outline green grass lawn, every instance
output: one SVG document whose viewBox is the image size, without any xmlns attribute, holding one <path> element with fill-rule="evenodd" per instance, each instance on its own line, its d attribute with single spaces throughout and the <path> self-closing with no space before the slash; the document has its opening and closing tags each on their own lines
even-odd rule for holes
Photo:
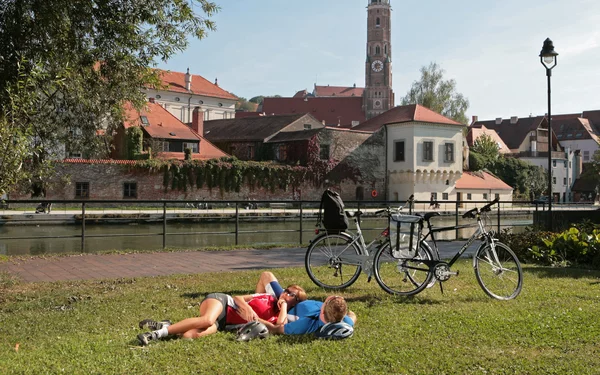
<svg viewBox="0 0 600 375">
<path fill-rule="evenodd" d="M 353 338 L 336 342 L 316 340 L 309 336 L 297 337 L 273 336 L 265 340 L 237 343 L 233 334 L 221 333 L 194 341 L 176 339 L 151 343 L 148 347 L 139 347 L 136 340 L 138 321 L 145 318 L 180 320 L 198 314 L 198 303 L 208 292 L 221 291 L 232 294 L 245 294 L 253 290 L 260 271 L 98 281 L 27 284 L 15 282 L 5 275 L 0 275 L 0 373 L 133 374 L 187 374 L 191 373 L 242 374 L 258 373 L 285 374 L 598 374 L 600 367 L 600 271 L 525 267 L 525 283 L 521 295 L 514 301 L 503 302 L 489 299 L 478 286 L 469 262 L 459 263 L 461 274 L 445 283 L 445 295 L 441 294 L 438 285 L 412 298 L 395 298 L 382 291 L 374 280 L 369 284 L 363 275 L 355 285 L 342 293 L 359 318 Z M 274 270 L 283 284 L 296 282 L 306 287 L 309 297 L 322 300 L 328 293 L 311 284 L 303 268 Z"/>
</svg>

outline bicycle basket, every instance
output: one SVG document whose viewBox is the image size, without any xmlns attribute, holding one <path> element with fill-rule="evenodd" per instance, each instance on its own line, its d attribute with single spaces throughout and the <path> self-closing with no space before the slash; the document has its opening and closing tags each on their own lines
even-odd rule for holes
<svg viewBox="0 0 600 375">
<path fill-rule="evenodd" d="M 423 225 L 423 220 L 422 216 L 393 214 L 390 219 L 390 243 L 393 256 L 397 258 L 407 258 L 415 256 Z"/>
</svg>

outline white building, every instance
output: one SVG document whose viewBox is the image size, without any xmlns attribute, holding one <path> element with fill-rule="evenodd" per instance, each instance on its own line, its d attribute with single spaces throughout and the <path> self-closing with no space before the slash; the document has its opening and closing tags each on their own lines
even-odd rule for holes
<svg viewBox="0 0 600 375">
<path fill-rule="evenodd" d="M 183 123 L 191 123 L 192 119 L 192 113 L 195 107 L 199 107 L 203 114 L 204 120 L 215 120 L 235 118 L 235 107 L 237 100 L 236 96 L 219 87 L 217 80 L 213 84 L 200 75 L 196 75 L 190 74 L 188 69 L 187 73 L 158 70 L 163 84 L 164 88 L 158 90 L 152 89 L 144 89 L 146 95 L 149 99 L 154 98 L 155 102 L 160 104 Z"/>
</svg>

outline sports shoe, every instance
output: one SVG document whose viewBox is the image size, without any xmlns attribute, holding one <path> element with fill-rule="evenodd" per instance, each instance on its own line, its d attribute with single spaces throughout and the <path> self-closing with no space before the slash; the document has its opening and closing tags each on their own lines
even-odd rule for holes
<svg viewBox="0 0 600 375">
<path fill-rule="evenodd" d="M 163 328 L 163 327 L 167 327 L 171 325 L 173 323 L 169 320 L 155 321 L 151 319 L 146 319 L 139 322 L 139 328 L 142 329 L 146 327 L 154 331 L 155 330 L 159 330 Z"/>
<path fill-rule="evenodd" d="M 139 334 L 137 337 L 138 341 L 141 346 L 147 346 L 151 340 L 155 340 L 158 338 L 152 333 L 154 332 L 144 332 L 146 333 Z"/>
</svg>

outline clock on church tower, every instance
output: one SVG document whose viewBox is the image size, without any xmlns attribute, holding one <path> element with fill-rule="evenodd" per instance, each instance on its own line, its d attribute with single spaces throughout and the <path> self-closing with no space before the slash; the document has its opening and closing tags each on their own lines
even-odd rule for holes
<svg viewBox="0 0 600 375">
<path fill-rule="evenodd" d="M 363 106 L 367 119 L 374 117 L 390 109 L 394 106 L 394 94 L 392 88 L 392 76 L 391 21 L 391 7 L 390 0 L 368 0 L 367 13 L 367 50 L 365 76 L 365 88 L 363 96 Z"/>
</svg>

